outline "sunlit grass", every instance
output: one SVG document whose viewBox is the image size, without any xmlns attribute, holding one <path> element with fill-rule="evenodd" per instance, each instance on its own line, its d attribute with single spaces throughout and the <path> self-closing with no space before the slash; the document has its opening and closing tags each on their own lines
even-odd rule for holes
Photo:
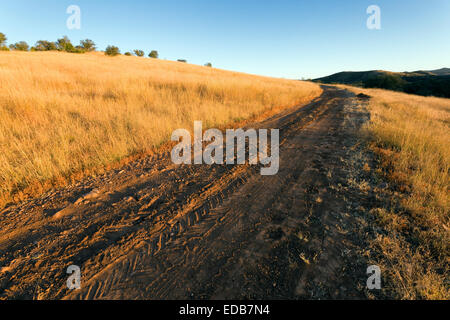
<svg viewBox="0 0 450 320">
<path fill-rule="evenodd" d="M 374 151 L 380 156 L 382 172 L 400 193 L 394 194 L 399 200 L 404 210 L 379 210 L 375 216 L 388 233 L 377 238 L 374 245 L 383 253 L 378 262 L 388 274 L 390 282 L 385 285 L 395 292 L 398 298 L 407 299 L 450 299 L 448 283 L 450 274 L 449 259 L 450 198 L 449 194 L 450 180 L 449 174 L 450 166 L 450 99 L 417 96 L 376 89 L 353 89 L 357 93 L 361 92 L 372 96 L 369 106 L 371 120 L 365 129 Z"/>
<path fill-rule="evenodd" d="M 0 52 L 0 200 L 9 201 L 13 195 L 34 183 L 65 176 L 83 169 L 104 165 L 138 152 L 154 148 L 168 140 L 173 130 L 179 128 L 191 128 L 194 120 L 202 120 L 208 126 L 220 126 L 238 119 L 250 118 L 275 107 L 286 107 L 306 103 L 320 94 L 321 90 L 317 85 L 304 82 L 260 77 L 174 62 L 123 56 L 111 58 L 99 53 L 78 55 L 55 52 Z"/>
</svg>

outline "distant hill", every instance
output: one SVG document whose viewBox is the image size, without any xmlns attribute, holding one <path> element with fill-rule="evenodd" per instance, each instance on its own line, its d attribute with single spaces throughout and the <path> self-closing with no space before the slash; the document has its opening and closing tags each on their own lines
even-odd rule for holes
<svg viewBox="0 0 450 320">
<path fill-rule="evenodd" d="M 374 70 L 374 71 L 350 72 L 346 71 L 337 73 L 332 75 L 316 79 L 314 81 L 325 83 L 334 83 L 345 84 L 358 85 L 362 85 L 365 80 L 375 76 L 377 76 L 385 73 L 385 71 Z"/>
<path fill-rule="evenodd" d="M 379 88 L 398 91 L 426 96 L 433 96 L 450 98 L 450 68 L 442 68 L 442 69 L 427 71 L 401 72 L 392 72 L 380 70 L 365 71 L 359 72 L 340 72 L 329 76 L 316 79 L 312 81 L 323 83 L 334 84 L 345 84 L 369 88 Z"/>
<path fill-rule="evenodd" d="M 440 76 L 445 75 L 450 75 L 450 68 L 443 68 L 439 69 L 430 71 L 416 71 L 419 72 L 427 72 L 432 75 L 436 75 Z"/>
</svg>

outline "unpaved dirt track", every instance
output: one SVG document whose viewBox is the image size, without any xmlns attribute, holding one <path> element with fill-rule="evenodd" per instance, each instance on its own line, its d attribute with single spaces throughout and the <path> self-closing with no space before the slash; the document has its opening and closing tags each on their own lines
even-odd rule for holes
<svg viewBox="0 0 450 320">
<path fill-rule="evenodd" d="M 290 109 L 265 121 L 247 126 L 254 128 L 280 128 L 280 170 L 276 176 L 260 176 L 260 167 L 244 165 L 236 166 L 216 165 L 174 166 L 168 154 L 138 160 L 125 167 L 59 190 L 23 204 L 11 206 L 0 211 L 0 298 L 7 299 L 282 299 L 365 298 L 366 265 L 363 256 L 365 219 L 354 211 L 355 203 L 371 204 L 371 195 L 347 184 L 352 179 L 357 178 L 363 158 L 355 131 L 369 118 L 362 103 L 348 91 L 325 86 L 323 95 L 308 105 Z M 71 265 L 79 265 L 82 273 L 82 290 L 69 291 L 66 286 L 67 269 Z"/>
</svg>

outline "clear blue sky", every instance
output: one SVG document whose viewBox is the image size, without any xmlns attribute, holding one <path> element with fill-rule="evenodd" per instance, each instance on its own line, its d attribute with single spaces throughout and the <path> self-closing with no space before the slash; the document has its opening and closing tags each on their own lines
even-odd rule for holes
<svg viewBox="0 0 450 320">
<path fill-rule="evenodd" d="M 190 63 L 201 64 L 212 62 L 215 67 L 257 74 L 289 78 L 313 78 L 327 75 L 340 71 L 382 69 L 396 71 L 411 71 L 419 69 L 433 69 L 450 66 L 450 0 L 337 0 L 333 1 L 293 0 L 130 0 L 126 1 L 110 0 L 0 0 L 0 31 L 7 35 L 9 43 L 24 40 L 33 45 L 38 40 L 54 40 L 67 34 L 74 44 L 85 38 L 93 39 L 102 51 L 108 44 L 118 45 L 122 52 L 138 49 L 148 51 L 155 49 L 159 51 L 160 58 L 174 60 L 181 58 L 187 59 Z M 382 30 L 369 30 L 366 26 L 366 8 L 373 3 L 381 7 Z M 81 8 L 81 30 L 67 30 L 66 21 L 69 16 L 66 12 L 67 7 L 73 4 Z"/>
</svg>

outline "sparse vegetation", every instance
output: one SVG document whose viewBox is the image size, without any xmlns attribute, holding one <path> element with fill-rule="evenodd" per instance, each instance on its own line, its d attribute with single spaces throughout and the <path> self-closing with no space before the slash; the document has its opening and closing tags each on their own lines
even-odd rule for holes
<svg viewBox="0 0 450 320">
<path fill-rule="evenodd" d="M 4 46 L 6 43 L 7 38 L 5 34 L 1 33 L 0 34 L 0 46 Z"/>
<path fill-rule="evenodd" d="M 143 50 L 134 50 L 134 54 L 138 57 L 143 57 L 145 54 Z"/>
<path fill-rule="evenodd" d="M 212 64 L 208 62 L 208 64 L 207 62 L 204 66 L 208 67 L 212 67 Z"/>
<path fill-rule="evenodd" d="M 108 46 L 105 51 L 105 55 L 110 56 L 116 56 L 120 54 L 120 51 L 118 47 L 114 46 Z"/>
<path fill-rule="evenodd" d="M 428 98 L 376 89 L 360 90 L 352 89 L 356 92 L 362 92 L 373 97 L 370 103 L 371 121 L 365 130 L 371 144 L 371 148 L 380 158 L 379 174 L 390 181 L 394 198 L 399 202 L 398 208 L 381 208 L 373 212 L 379 226 L 386 231 L 373 242 L 374 251 L 373 262 L 381 266 L 387 276 L 384 290 L 389 291 L 388 296 L 404 299 L 450 299 L 448 283 L 449 270 L 448 261 L 449 257 L 450 199 L 449 195 L 450 179 L 450 127 L 450 99 Z"/>
<path fill-rule="evenodd" d="M 0 33 L 0 51 L 8 51 L 12 50 L 19 51 L 30 51 L 34 52 L 39 51 L 62 51 L 72 53 L 83 53 L 96 51 L 96 46 L 95 42 L 89 39 L 81 40 L 79 45 L 75 47 L 67 36 L 62 37 L 55 42 L 44 40 L 40 40 L 36 42 L 35 46 L 31 47 L 24 41 L 21 41 L 6 47 L 6 42 L 7 38 L 5 34 Z M 115 46 L 108 46 L 105 51 L 105 54 L 109 56 L 116 56 L 120 54 L 120 49 Z M 132 52 L 138 57 L 144 57 L 145 51 L 137 49 Z M 149 54 L 150 58 L 158 59 L 159 57 L 158 51 L 152 50 Z M 123 55 L 130 56 L 133 53 L 127 52 Z M 186 62 L 185 60 L 181 60 L 179 61 Z"/>
<path fill-rule="evenodd" d="M 55 42 L 52 42 L 44 40 L 38 40 L 36 44 L 32 49 L 32 51 L 50 51 L 57 50 L 57 46 Z"/>
<path fill-rule="evenodd" d="M 10 45 L 10 49 L 12 50 L 21 51 L 29 51 L 29 45 L 24 41 L 20 41 L 20 42 L 13 44 Z"/>
<path fill-rule="evenodd" d="M 93 41 L 89 39 L 85 39 L 80 41 L 80 46 L 83 50 L 87 52 L 91 52 L 96 50 L 96 46 L 94 42 L 95 41 Z"/>
<path fill-rule="evenodd" d="M 53 51 L 55 50 L 68 52 L 73 53 L 82 53 L 95 51 L 95 44 L 92 40 L 88 39 L 80 41 L 80 45 L 76 46 L 73 45 L 68 37 L 66 36 L 57 40 L 56 42 L 52 42 L 45 40 L 40 40 L 36 42 L 35 46 L 30 48 L 28 44 L 24 41 L 20 41 L 16 43 L 9 46 L 9 48 L 5 45 L 7 38 L 3 33 L 0 33 L 0 50 L 7 51 L 11 50 L 20 51 Z"/>
<path fill-rule="evenodd" d="M 6 45 L 7 38 L 5 34 L 1 33 L 0 34 L 0 51 L 9 51 L 9 49 Z"/>
<path fill-rule="evenodd" d="M 75 49 L 70 40 L 67 36 L 64 36 L 64 37 L 57 40 L 56 45 L 57 49 L 60 51 L 72 52 Z"/>
<path fill-rule="evenodd" d="M 158 51 L 154 50 L 152 50 L 149 55 L 150 58 L 158 59 L 159 57 Z"/>
<path fill-rule="evenodd" d="M 183 63 L 187 63 L 187 60 L 183 59 L 179 59 L 176 61 Z"/>
<path fill-rule="evenodd" d="M 73 45 L 68 37 L 64 35 L 64 37 L 59 39 L 55 42 L 51 42 L 46 40 L 38 40 L 34 47 L 31 48 L 31 51 L 62 51 L 70 53 L 83 53 L 87 51 L 83 46 L 83 42 L 82 40 L 81 45 L 77 46 Z M 90 49 L 89 50 L 93 51 L 92 47 L 89 47 L 89 44 L 85 43 Z"/>
</svg>

